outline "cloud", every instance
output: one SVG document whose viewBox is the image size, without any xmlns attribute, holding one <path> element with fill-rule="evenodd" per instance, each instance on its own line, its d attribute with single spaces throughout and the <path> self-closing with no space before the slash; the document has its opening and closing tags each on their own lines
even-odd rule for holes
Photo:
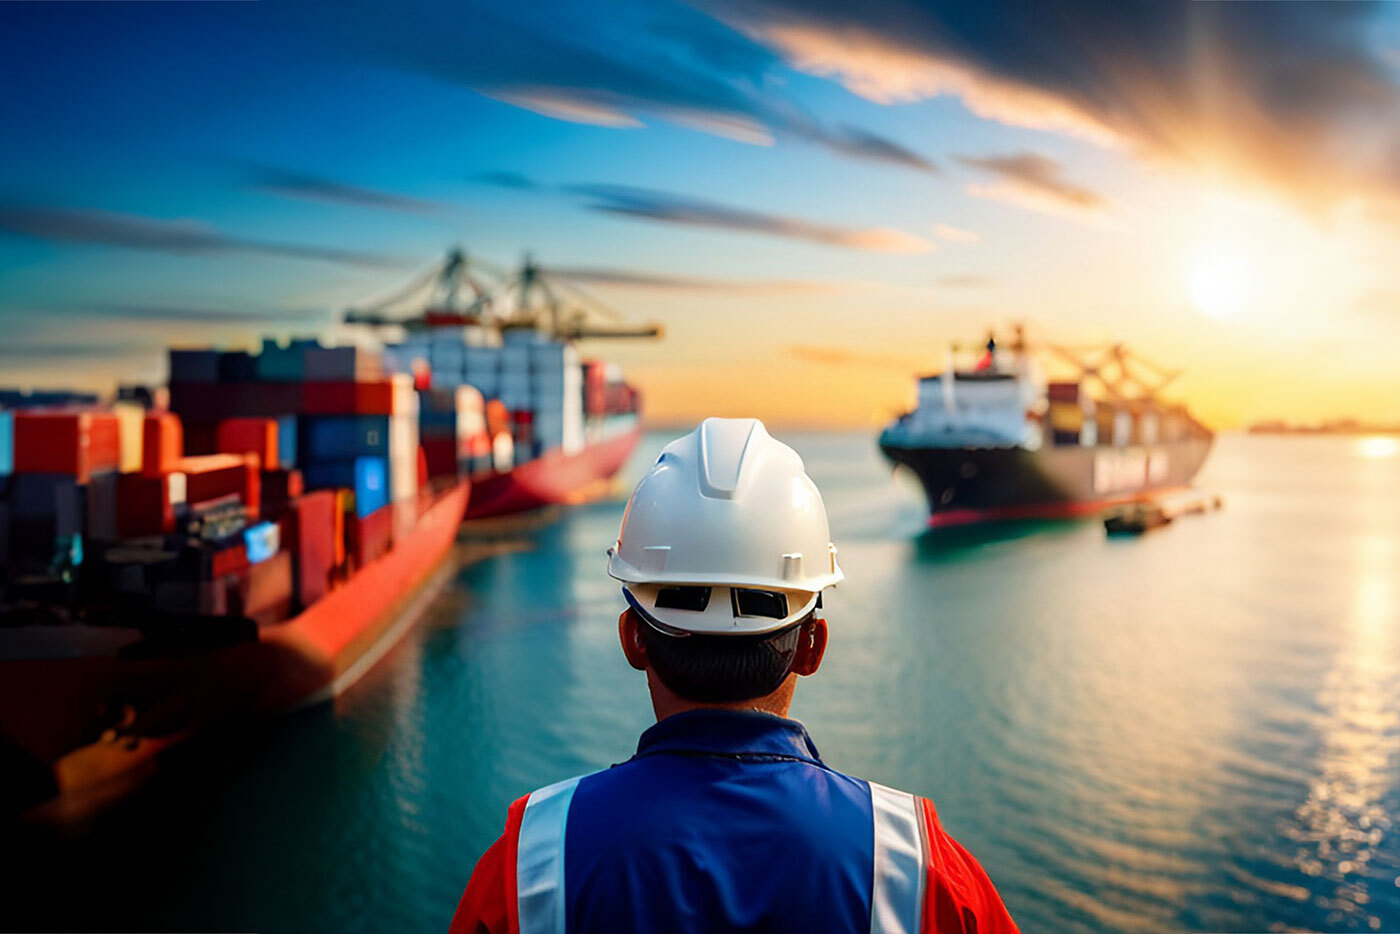
<svg viewBox="0 0 1400 934">
<path fill-rule="evenodd" d="M 1051 158 L 1025 151 L 1009 155 L 957 156 L 958 163 L 992 174 L 997 180 L 991 185 L 973 184 L 968 187 L 968 193 L 1050 213 L 1073 215 L 1100 215 L 1107 206 L 1106 200 L 1095 192 L 1065 180 L 1062 176 L 1062 167 Z"/>
<path fill-rule="evenodd" d="M 935 244 L 908 233 L 888 228 L 852 228 L 836 226 L 783 215 L 771 214 L 723 205 L 678 194 L 624 185 L 583 184 L 566 186 L 566 191 L 583 197 L 590 209 L 601 212 L 662 222 L 778 236 L 829 245 L 877 252 L 922 253 L 935 250 Z"/>
<path fill-rule="evenodd" d="M 1057 15 L 1038 0 L 1003 0 L 989 5 L 922 0 L 870 0 L 859 5 L 829 0 L 697 0 L 705 9 L 776 52 L 797 69 L 838 80 L 855 93 L 886 105 L 947 95 L 959 98 L 972 113 L 1007 124 L 1070 134 L 1159 160 L 1188 165 L 1217 178 L 1243 179 L 1273 186 L 1305 205 L 1336 204 L 1360 189 L 1394 191 L 1400 186 L 1392 161 L 1400 141 L 1400 90 L 1393 65 L 1373 43 L 1374 26 L 1386 13 L 1386 4 L 1233 4 L 1165 3 L 1158 0 L 1101 0 L 1077 6 L 1072 15 Z"/>
<path fill-rule="evenodd" d="M 942 223 L 938 223 L 934 227 L 935 234 L 945 240 L 956 242 L 966 242 L 971 243 L 980 241 L 981 237 L 978 233 L 965 230 Z"/>
<path fill-rule="evenodd" d="M 264 191 L 302 199 L 411 213 L 430 213 L 440 211 L 443 206 L 435 202 L 389 192 L 351 185 L 329 178 L 259 164 L 248 164 L 243 166 L 252 187 Z"/>
<path fill-rule="evenodd" d="M 979 288 L 994 284 L 994 280 L 988 276 L 973 274 L 942 275 L 938 280 L 939 285 L 949 288 Z"/>
<path fill-rule="evenodd" d="M 667 290 L 689 291 L 779 292 L 810 293 L 837 292 L 870 288 L 875 284 L 850 281 L 766 280 L 731 279 L 680 275 L 601 267 L 551 267 L 547 271 L 553 276 L 572 281 L 604 286 Z"/>
<path fill-rule="evenodd" d="M 427 0 L 405 0 L 397 5 L 358 7 L 356 17 L 327 17 L 310 5 L 272 14 L 287 17 L 313 40 L 368 60 L 466 86 L 497 100 L 556 119 L 614 128 L 634 128 L 654 119 L 746 142 L 766 145 L 781 137 L 815 144 L 847 157 L 929 172 L 937 171 L 932 161 L 896 141 L 856 126 L 828 126 L 782 91 L 781 59 L 771 50 L 686 4 L 661 0 L 616 0 L 600 15 L 598 7 L 561 0 L 546 0 L 520 7 L 440 4 Z"/>
<path fill-rule="evenodd" d="M 787 355 L 802 362 L 830 366 L 850 366 L 903 372 L 918 370 L 925 362 L 919 357 L 861 352 L 842 347 L 807 345 L 792 345 L 783 350 Z"/>
<path fill-rule="evenodd" d="M 101 245 L 185 255 L 207 255 L 245 253 L 324 261 L 369 268 L 399 268 L 403 262 L 383 255 L 337 248 L 246 239 L 222 233 L 203 222 L 155 218 L 107 211 L 0 202 L 0 231 L 50 241 Z"/>
<path fill-rule="evenodd" d="M 531 191 L 540 190 L 543 186 L 534 180 L 518 172 L 503 170 L 495 170 L 472 175 L 471 180 L 496 187 L 518 190 Z"/>
<path fill-rule="evenodd" d="M 318 322 L 331 318 L 331 311 L 323 309 L 231 309 L 185 306 L 155 305 L 129 302 L 101 303 L 50 304 L 37 311 L 41 314 L 95 318 L 111 318 L 129 322 L 133 321 L 222 325 L 267 325 Z"/>
</svg>

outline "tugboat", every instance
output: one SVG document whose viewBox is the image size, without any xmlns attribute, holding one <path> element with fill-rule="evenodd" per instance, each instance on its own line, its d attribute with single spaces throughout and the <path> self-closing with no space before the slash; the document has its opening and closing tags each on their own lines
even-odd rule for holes
<svg viewBox="0 0 1400 934">
<path fill-rule="evenodd" d="M 878 443 L 890 462 L 910 468 L 920 480 L 930 504 L 929 526 L 943 527 L 999 520 L 1083 517 L 1188 486 L 1208 455 L 1215 435 L 1182 406 L 1163 403 L 1160 393 L 1179 375 L 1149 363 L 1119 344 L 1083 349 L 1049 345 L 1046 350 L 1075 374 L 1069 379 L 1047 380 L 1041 360 L 1031 353 L 1019 326 L 1005 350 L 990 335 L 972 365 L 958 366 L 958 357 L 969 348 L 951 345 L 943 372 L 919 377 L 917 407 L 884 428 Z"/>
</svg>

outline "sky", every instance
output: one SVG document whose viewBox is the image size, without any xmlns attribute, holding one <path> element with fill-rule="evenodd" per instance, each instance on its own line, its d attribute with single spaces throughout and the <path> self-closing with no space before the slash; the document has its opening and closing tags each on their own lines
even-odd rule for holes
<svg viewBox="0 0 1400 934">
<path fill-rule="evenodd" d="M 497 4 L 436 1 L 214 2 L 2 3 L 0 15 L 0 385 L 109 387 L 117 380 L 162 379 L 166 345 L 252 346 L 262 335 L 343 338 L 342 310 L 408 280 L 455 245 L 500 268 L 531 252 L 540 264 L 629 318 L 663 323 L 665 340 L 594 342 L 584 352 L 622 362 L 656 422 L 754 414 L 778 425 L 874 426 L 911 404 L 915 374 L 940 369 L 948 346 L 1023 322 L 1033 342 L 1081 345 L 1118 340 L 1182 374 L 1171 390 L 1210 423 L 1225 429 L 1263 418 L 1400 420 L 1400 4 L 1357 3 L 1031 2 L 624 0 Z"/>
</svg>

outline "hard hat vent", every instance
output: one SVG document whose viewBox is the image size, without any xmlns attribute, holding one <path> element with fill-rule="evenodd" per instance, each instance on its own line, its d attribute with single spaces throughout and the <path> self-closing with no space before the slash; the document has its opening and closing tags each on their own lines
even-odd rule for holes
<svg viewBox="0 0 1400 934">
<path fill-rule="evenodd" d="M 707 419 L 699 428 L 700 479 L 701 490 L 707 497 L 732 499 L 737 489 L 749 443 L 759 422 L 753 419 Z"/>
</svg>

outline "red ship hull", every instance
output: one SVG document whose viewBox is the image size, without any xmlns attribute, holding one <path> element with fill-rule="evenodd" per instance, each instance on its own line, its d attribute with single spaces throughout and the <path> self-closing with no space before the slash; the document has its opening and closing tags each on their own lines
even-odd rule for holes
<svg viewBox="0 0 1400 934">
<path fill-rule="evenodd" d="M 627 432 L 586 447 L 576 454 L 567 455 L 557 448 L 506 473 L 492 475 L 475 483 L 466 518 L 473 519 L 509 515 L 549 505 L 575 504 L 595 499 L 607 490 L 609 482 L 623 466 L 640 439 L 640 429 L 634 428 Z"/>
<path fill-rule="evenodd" d="M 51 638 L 36 640 L 22 630 L 0 632 L 0 747 L 9 765 L 2 810 L 38 805 L 42 816 L 61 817 L 84 813 L 131 788 L 155 768 L 157 754 L 219 722 L 241 716 L 273 714 L 332 697 L 348 688 L 407 632 L 450 571 L 447 561 L 467 505 L 470 487 L 465 481 L 437 497 L 394 547 L 295 618 L 261 628 L 253 639 L 199 651 L 141 652 L 141 631 L 116 627 L 43 627 Z"/>
</svg>

